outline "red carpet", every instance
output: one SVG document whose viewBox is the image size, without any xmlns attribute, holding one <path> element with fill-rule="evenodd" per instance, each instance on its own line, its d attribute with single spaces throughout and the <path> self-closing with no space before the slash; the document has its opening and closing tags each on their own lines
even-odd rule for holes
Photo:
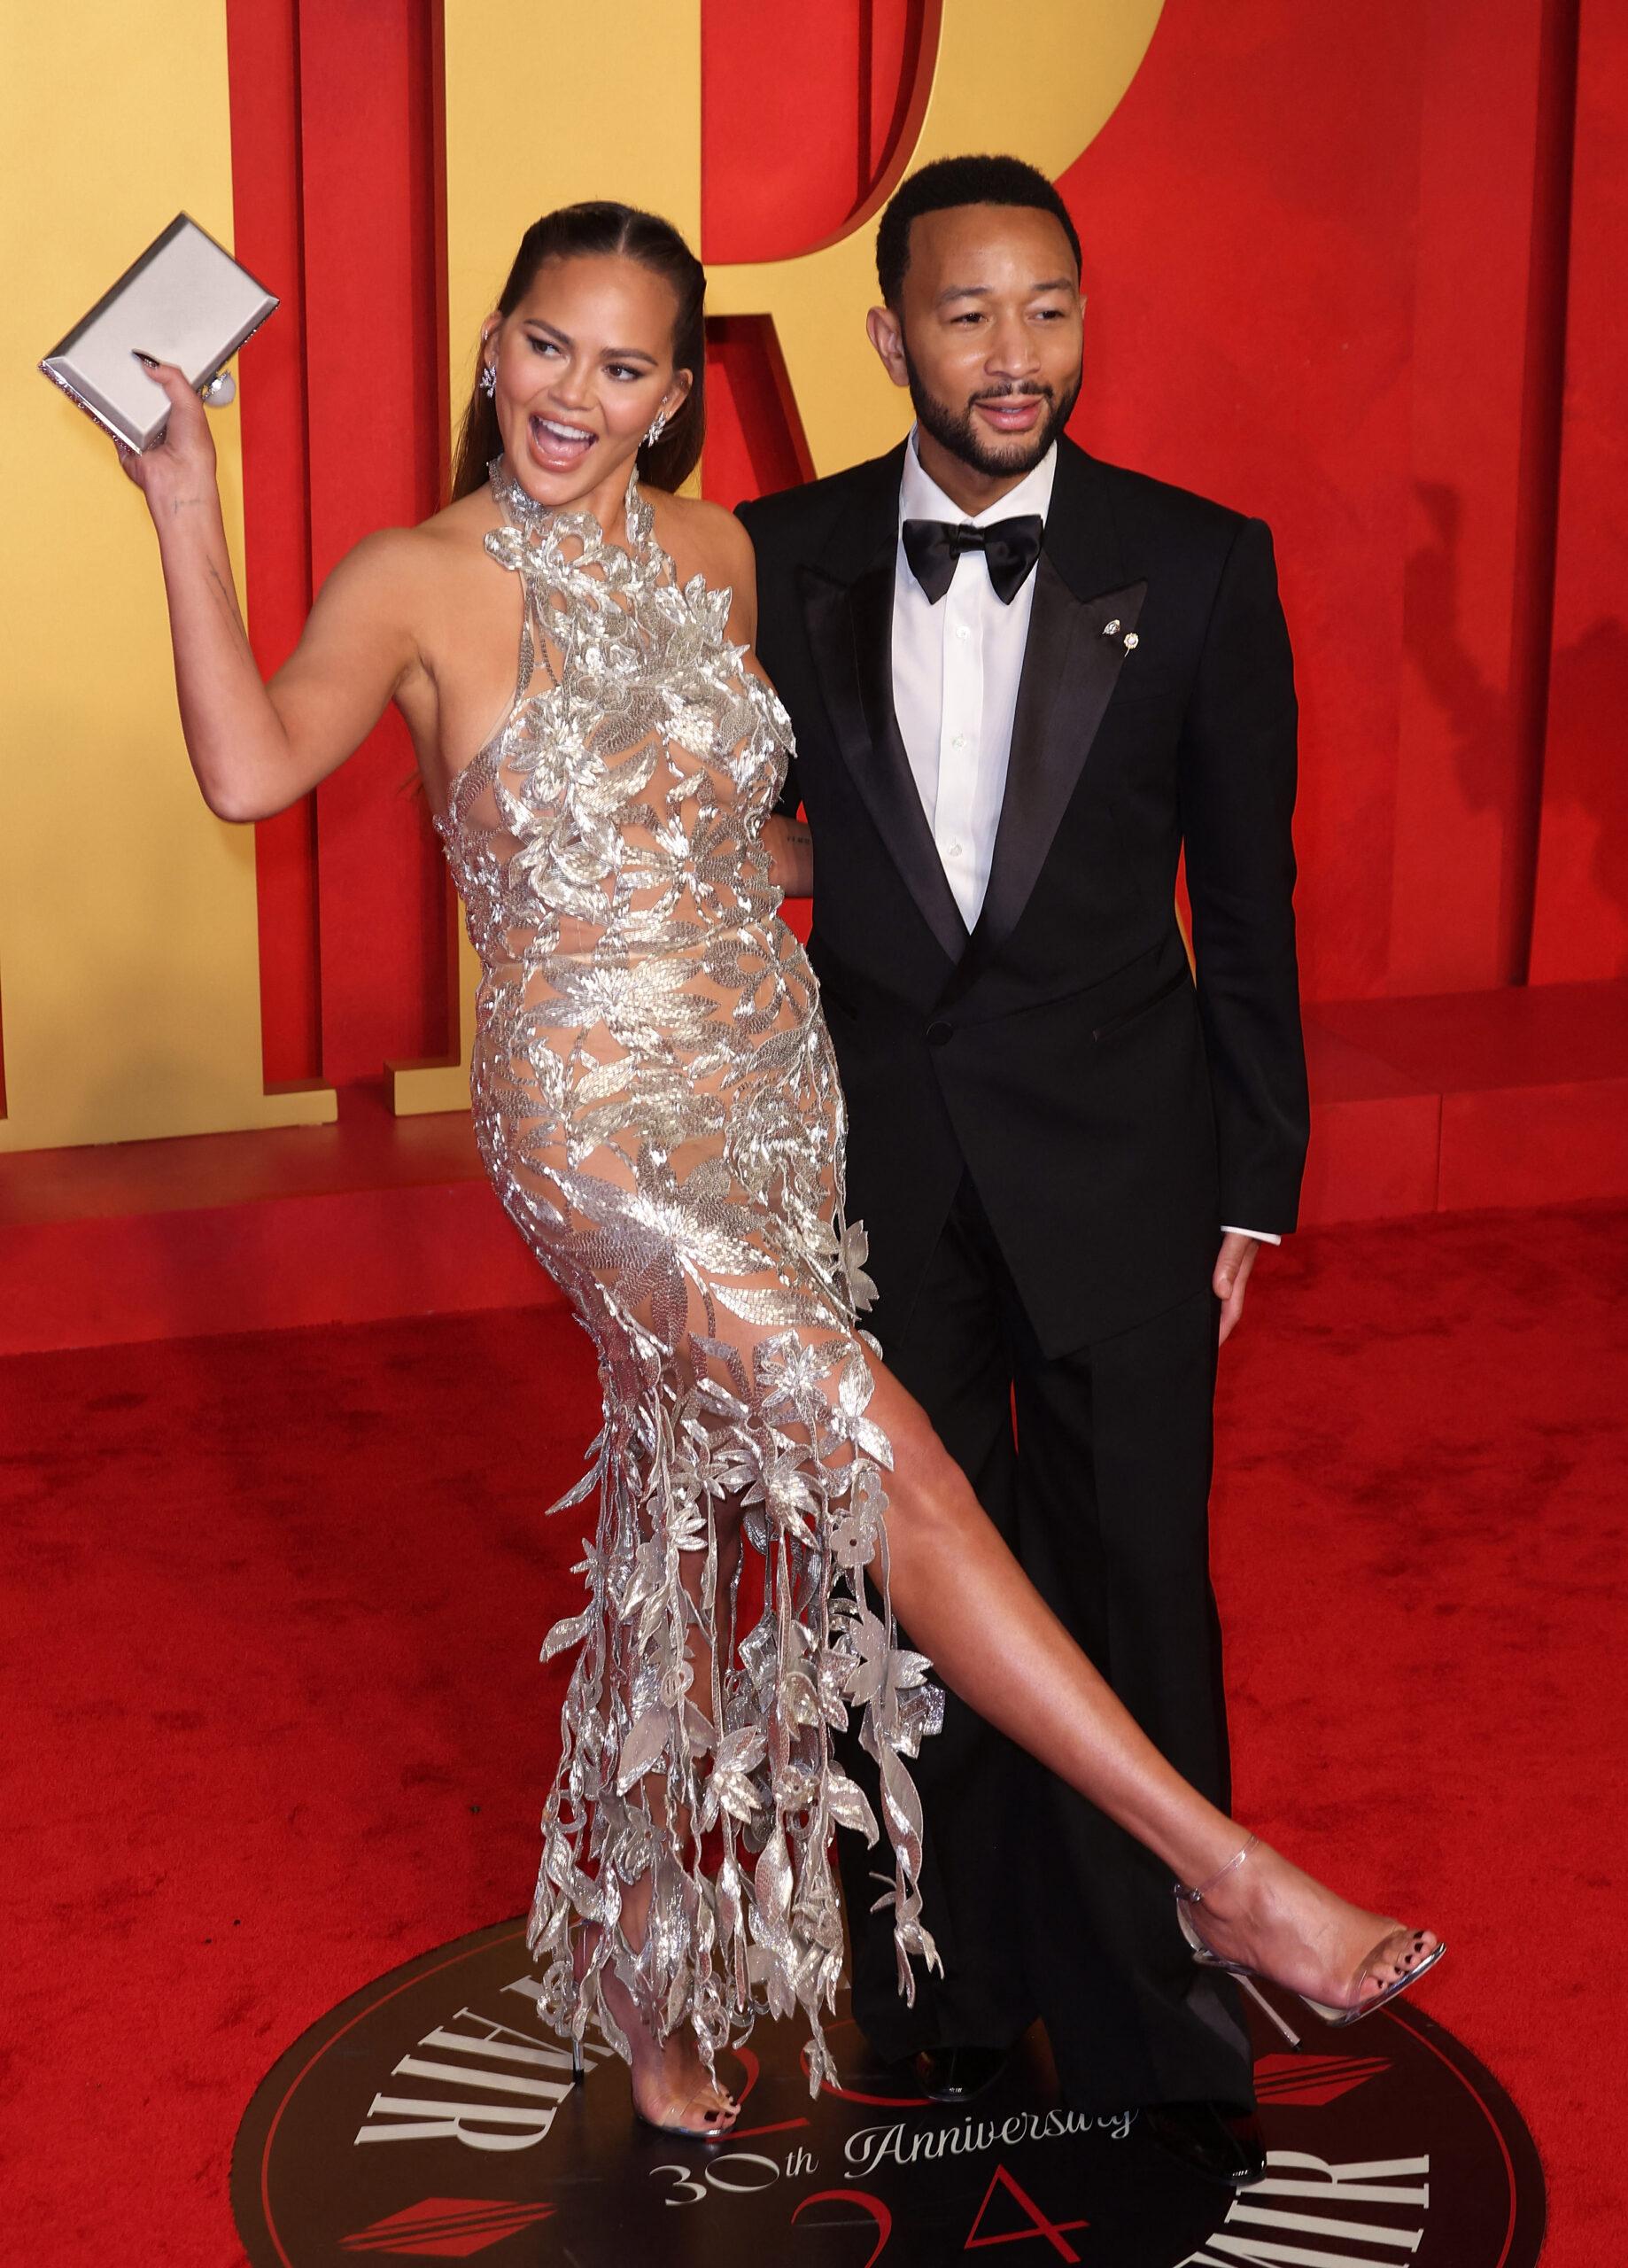
<svg viewBox="0 0 1628 2268">
<path fill-rule="evenodd" d="M 524 1906 L 561 1686 L 535 1662 L 573 1554 L 574 1531 L 539 1516 L 576 1469 L 594 1423 L 587 1348 L 560 1313 L 510 1312 L 21 1357 L 0 1364 L 0 1487 L 11 1607 L 4 1826 L 9 2050 L 4 2066 L 4 2250 L 33 2268 L 112 2261 L 205 2268 L 239 2260 L 225 2200 L 229 2148 L 247 2096 L 291 2037 L 352 1989 L 403 1958 Z M 1534 2128 L 1551 2185 L 1553 2268 L 1589 2268 L 1614 2254 L 1628 2206 L 1612 2101 L 1621 2093 L 1622 1759 L 1628 1739 L 1619 1619 L 1628 1213 L 1591 1209 L 1453 1218 L 1308 1233 L 1264 1264 L 1244 1332 L 1225 1355 L 1217 1541 L 1244 1814 L 1347 1888 L 1443 1928 L 1453 1951 L 1427 2002 L 1502 2078 Z"/>
</svg>

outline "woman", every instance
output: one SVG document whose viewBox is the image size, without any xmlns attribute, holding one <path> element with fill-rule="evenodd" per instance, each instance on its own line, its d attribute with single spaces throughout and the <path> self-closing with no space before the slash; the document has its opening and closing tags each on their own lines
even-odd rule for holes
<svg viewBox="0 0 1628 2268">
<path fill-rule="evenodd" d="M 842 1220 L 842 1106 L 811 972 L 776 909 L 811 873 L 805 832 L 771 814 L 790 743 L 787 718 L 754 659 L 750 543 L 730 515 L 675 494 L 702 439 L 702 270 L 667 224 L 616 205 L 578 205 L 536 223 L 487 322 L 450 506 L 418 528 L 369 537 L 324 586 L 294 656 L 267 687 L 255 670 L 232 589 L 204 410 L 177 370 L 152 367 L 173 407 L 165 445 L 125 460 L 159 532 L 186 744 L 211 809 L 245 822 L 286 808 L 345 758 L 392 698 L 405 716 L 484 970 L 471 1070 L 476 1129 L 494 1187 L 597 1344 L 606 1411 L 592 1472 L 567 1502 L 601 1492 L 585 1610 L 551 1632 L 544 1651 L 577 1646 L 531 1930 L 549 2020 L 578 2042 L 591 2016 L 631 2062 L 636 2109 L 655 2124 L 716 2138 L 735 2116 L 714 2061 L 756 2009 L 807 2015 L 814 2084 L 833 2072 L 819 2026 L 840 1974 L 842 1928 L 827 1846 L 837 1826 L 878 1833 L 863 1795 L 833 1764 L 829 1736 L 853 1713 L 881 1777 L 901 1989 L 934 1950 L 918 1887 L 919 1813 L 906 1765 L 936 1720 L 926 1660 L 894 1644 L 893 1601 L 951 1686 L 1170 1864 L 1195 1959 L 1273 1977 L 1343 2023 L 1382 2003 L 1440 1955 L 1439 1942 L 1345 1904 L 1240 1831 L 1166 1765 L 1035 1593 L 856 1315 L 867 1299 L 863 1233 Z"/>
</svg>

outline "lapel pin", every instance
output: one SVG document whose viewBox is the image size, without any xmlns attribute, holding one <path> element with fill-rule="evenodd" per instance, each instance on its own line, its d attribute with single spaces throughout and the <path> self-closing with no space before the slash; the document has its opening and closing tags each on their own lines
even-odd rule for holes
<svg viewBox="0 0 1628 2268">
<path fill-rule="evenodd" d="M 1124 640 L 1125 649 L 1128 651 L 1136 649 L 1139 642 L 1137 634 L 1133 632 L 1127 634 Z"/>
<path fill-rule="evenodd" d="M 1115 617 L 1105 624 L 1101 634 L 1107 636 L 1113 636 L 1119 633 L 1120 626 L 1119 618 Z"/>
</svg>

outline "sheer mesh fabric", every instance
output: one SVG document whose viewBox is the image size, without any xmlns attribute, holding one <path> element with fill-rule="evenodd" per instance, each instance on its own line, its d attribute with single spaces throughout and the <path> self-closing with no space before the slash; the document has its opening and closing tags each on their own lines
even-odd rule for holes
<svg viewBox="0 0 1628 2268">
<path fill-rule="evenodd" d="M 790 732 L 781 706 L 725 635 L 731 594 L 677 581 L 634 478 L 626 499 L 627 548 L 606 544 L 592 517 L 539 509 L 497 463 L 492 484 L 505 518 L 486 548 L 523 585 L 524 615 L 516 695 L 502 726 L 456 781 L 440 829 L 483 970 L 470 1072 L 476 1129 L 485 1166 L 506 1208 L 595 1341 L 605 1421 L 570 1505 L 597 1491 L 597 1521 L 582 1564 L 586 1603 L 548 1634 L 544 1656 L 575 1648 L 530 1930 L 549 2021 L 579 2038 L 591 2020 L 625 2054 L 598 1978 L 611 1963 L 654 2031 L 691 2025 L 707 2063 L 763 2010 L 808 2018 L 811 2084 L 833 2076 L 821 2025 L 841 1970 L 841 1916 L 829 1843 L 837 1828 L 878 1835 L 864 1797 L 833 1760 L 831 1736 L 852 1713 L 880 1768 L 900 1986 L 911 1991 L 910 1956 L 935 1957 L 919 1915 L 920 1811 L 907 1766 L 942 1706 L 921 1658 L 896 1646 L 886 1593 L 885 1438 L 869 1418 L 864 1232 L 844 1222 L 842 1098 L 810 968 L 779 913 L 761 831 L 784 780 Z M 763 1613 L 741 1628 L 743 1589 L 737 1546 L 761 1559 Z M 880 1575 L 879 1614 L 866 1597 L 865 1567 Z"/>
</svg>

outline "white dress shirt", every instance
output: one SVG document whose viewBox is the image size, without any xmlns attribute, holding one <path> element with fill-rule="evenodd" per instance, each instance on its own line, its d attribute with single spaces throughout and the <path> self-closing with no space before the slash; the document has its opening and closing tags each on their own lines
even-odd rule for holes
<svg viewBox="0 0 1628 2268">
<path fill-rule="evenodd" d="M 1031 572 L 1010 604 L 1004 604 L 991 586 L 986 559 L 976 552 L 957 560 L 949 590 L 936 605 L 930 602 L 909 566 L 901 533 L 906 518 L 965 524 L 969 518 L 922 469 L 912 432 L 901 483 L 892 636 L 892 663 L 895 714 L 920 800 L 949 883 L 969 931 L 975 927 L 986 893 L 1005 786 L 1016 703 L 1033 604 L 1035 577 Z M 969 522 L 979 528 L 1015 516 L 1047 514 L 1056 473 L 1055 447 L 1017 486 Z"/>
<path fill-rule="evenodd" d="M 1008 605 L 996 594 L 982 553 L 964 554 L 956 561 L 948 591 L 936 604 L 930 602 L 908 563 L 902 530 L 907 518 L 966 523 L 969 517 L 924 470 L 913 430 L 907 446 L 900 488 L 891 649 L 895 712 L 917 788 L 949 884 L 969 932 L 976 926 L 986 894 L 1006 783 L 1016 705 L 1032 610 L 1035 577 L 1032 572 Z M 994 504 L 969 519 L 979 528 L 1011 517 L 1049 513 L 1056 470 L 1055 445 L 1034 470 Z M 1244 1231 L 1261 1242 L 1281 1241 L 1271 1232 Z"/>
</svg>

